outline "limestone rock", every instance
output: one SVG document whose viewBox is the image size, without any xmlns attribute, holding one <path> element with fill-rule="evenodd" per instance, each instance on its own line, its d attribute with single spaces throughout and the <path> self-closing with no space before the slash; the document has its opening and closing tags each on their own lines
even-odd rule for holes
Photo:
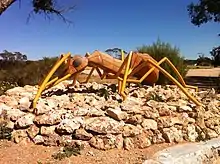
<svg viewBox="0 0 220 164">
<path fill-rule="evenodd" d="M 129 115 L 127 119 L 126 121 L 125 119 L 125 123 L 127 123 L 135 125 L 141 124 L 143 121 L 143 116 L 139 114 L 135 115 Z"/>
<path fill-rule="evenodd" d="M 17 120 L 15 123 L 16 128 L 26 128 L 33 124 L 34 124 L 33 121 L 35 117 L 36 116 L 30 113 L 29 113 L 23 116 L 18 119 Z"/>
<path fill-rule="evenodd" d="M 190 124 L 187 126 L 187 137 L 189 141 L 194 142 L 196 141 L 198 137 L 198 133 L 196 131 L 196 127 L 194 125 Z"/>
<path fill-rule="evenodd" d="M 133 138 L 133 142 L 136 148 L 140 148 L 141 149 L 149 147 L 151 145 L 150 136 L 149 136 L 145 133 L 141 133 L 141 134 L 136 136 Z"/>
<path fill-rule="evenodd" d="M 38 125 L 53 125 L 57 124 L 61 122 L 61 120 L 60 116 L 58 112 L 50 112 L 46 113 L 42 115 L 40 115 L 36 117 L 35 118 L 34 122 Z"/>
<path fill-rule="evenodd" d="M 26 113 L 19 110 L 20 109 L 15 109 L 13 108 L 11 109 L 6 111 L 7 115 L 7 118 L 12 119 L 10 120 L 15 121 L 19 118 L 25 115 Z"/>
<path fill-rule="evenodd" d="M 33 140 L 34 144 L 43 144 L 44 143 L 44 139 L 43 136 L 39 135 L 38 135 L 34 137 Z"/>
<path fill-rule="evenodd" d="M 32 125 L 26 130 L 27 134 L 29 137 L 29 138 L 33 140 L 39 133 L 40 132 L 39 128 L 35 125 L 34 124 Z"/>
<path fill-rule="evenodd" d="M 59 125 L 57 125 L 56 130 L 57 132 L 62 134 L 63 133 L 67 133 L 71 134 L 74 133 L 75 130 L 80 128 L 81 125 L 80 122 L 76 121 L 78 120 L 72 119 L 65 119 L 61 121 Z"/>
<path fill-rule="evenodd" d="M 147 106 L 143 106 L 142 109 L 142 110 L 144 113 L 143 114 L 145 118 L 154 119 L 159 117 L 160 116 L 158 110 L 155 109 L 157 108 Z"/>
<path fill-rule="evenodd" d="M 92 137 L 90 141 L 89 140 L 90 145 L 98 149 L 103 150 L 107 150 L 116 148 L 121 149 L 123 148 L 123 138 L 121 134 L 117 135 L 108 134 L 106 135 L 100 135 Z"/>
<path fill-rule="evenodd" d="M 82 128 L 76 130 L 74 135 L 75 137 L 76 138 L 80 140 L 85 140 L 85 141 L 89 140 L 94 136 L 90 133 L 89 133 Z"/>
<path fill-rule="evenodd" d="M 133 141 L 133 139 L 129 137 L 125 137 L 123 142 L 124 144 L 124 149 L 126 150 L 130 150 L 134 148 L 135 147 Z"/>
<path fill-rule="evenodd" d="M 44 136 L 49 136 L 55 133 L 56 125 L 52 125 L 54 126 L 41 126 L 40 129 L 40 134 Z"/>
<path fill-rule="evenodd" d="M 157 130 L 157 122 L 155 120 L 151 119 L 144 119 L 141 125 L 142 125 L 142 126 L 145 130 L 149 130 L 149 129 L 153 130 Z"/>
<path fill-rule="evenodd" d="M 12 132 L 12 140 L 16 143 L 20 143 L 20 142 L 28 137 L 26 131 L 24 130 L 16 130 Z"/>
<path fill-rule="evenodd" d="M 19 101 L 18 103 L 19 107 L 20 110 L 23 111 L 28 111 L 31 104 L 31 103 L 28 97 L 22 97 Z"/>
<path fill-rule="evenodd" d="M 133 137 L 142 133 L 142 128 L 139 126 L 140 127 L 128 124 L 126 124 L 123 128 L 123 137 Z"/>
<path fill-rule="evenodd" d="M 122 109 L 118 108 L 113 109 L 109 108 L 109 110 L 108 108 L 106 112 L 107 114 L 108 115 L 113 118 L 119 121 L 127 119 L 128 115 L 126 112 L 120 110 Z"/>
<path fill-rule="evenodd" d="M 119 122 L 111 118 L 107 117 L 98 117 L 96 118 L 90 118 L 85 121 L 85 129 L 88 130 L 101 134 L 117 134 L 122 133 L 124 124 L 123 122 Z"/>
<path fill-rule="evenodd" d="M 183 136 L 182 131 L 177 129 L 178 128 L 172 127 L 170 128 L 164 128 L 162 134 L 163 134 L 163 138 L 167 141 L 166 142 L 172 143 L 173 142 L 182 142 L 183 140 Z"/>
</svg>

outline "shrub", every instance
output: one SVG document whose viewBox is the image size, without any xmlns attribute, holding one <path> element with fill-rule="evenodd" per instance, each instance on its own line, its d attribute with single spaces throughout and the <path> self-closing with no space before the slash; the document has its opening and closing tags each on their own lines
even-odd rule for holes
<svg viewBox="0 0 220 164">
<path fill-rule="evenodd" d="M 159 39 L 151 45 L 144 45 L 140 47 L 137 48 L 138 52 L 142 53 L 146 53 L 152 56 L 156 61 L 160 61 L 162 58 L 167 57 L 173 64 L 184 78 L 186 74 L 187 70 L 186 69 L 187 67 L 185 63 L 184 62 L 184 57 L 181 56 L 179 48 L 175 47 L 172 47 L 169 43 L 163 42 L 162 43 Z M 175 78 L 178 80 L 177 78 L 178 78 L 177 76 L 172 69 L 168 64 L 163 63 L 161 66 L 163 68 L 168 72 Z M 161 85 L 164 84 L 170 84 L 170 80 L 167 78 L 160 72 L 160 76 L 158 82 L 156 83 Z"/>
<path fill-rule="evenodd" d="M 0 95 L 5 93 L 4 92 L 7 90 L 16 86 L 20 86 L 22 87 L 26 85 L 35 85 L 39 84 L 40 80 L 41 82 L 56 62 L 58 58 L 57 57 L 51 58 L 44 57 L 42 60 L 34 61 L 6 61 L 0 60 L 0 66 L 1 64 L 0 73 Z M 59 72 L 63 70 L 63 64 L 56 72 L 53 76 L 52 78 L 61 74 Z"/>
</svg>

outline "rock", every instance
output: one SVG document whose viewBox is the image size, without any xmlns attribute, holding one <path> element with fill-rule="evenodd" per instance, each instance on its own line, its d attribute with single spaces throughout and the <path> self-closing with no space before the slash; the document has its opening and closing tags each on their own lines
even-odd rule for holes
<svg viewBox="0 0 220 164">
<path fill-rule="evenodd" d="M 127 120 L 125 120 L 125 123 L 133 124 L 134 125 L 141 124 L 143 121 L 143 116 L 139 114 L 140 115 L 129 115 Z"/>
<path fill-rule="evenodd" d="M 24 130 L 16 130 L 12 132 L 12 140 L 16 143 L 20 143 L 20 142 L 28 137 L 26 131 Z"/>
<path fill-rule="evenodd" d="M 162 133 L 158 130 L 156 130 L 155 129 L 154 134 L 152 137 L 152 143 L 155 144 L 160 144 L 165 142 L 165 138 L 164 140 Z"/>
<path fill-rule="evenodd" d="M 117 135 L 108 134 L 106 135 L 101 135 L 93 136 L 89 142 L 91 146 L 92 146 L 98 149 L 103 150 L 107 150 L 116 148 L 118 149 L 122 149 L 123 147 L 123 138 L 121 134 Z"/>
<path fill-rule="evenodd" d="M 195 123 L 195 119 L 189 117 L 187 113 L 181 113 L 183 114 L 179 114 L 173 117 L 166 116 L 162 117 L 161 116 L 158 120 L 158 127 L 163 128 L 168 128 L 174 125 L 187 125 L 189 123 Z"/>
<path fill-rule="evenodd" d="M 42 136 L 44 140 L 44 143 L 42 143 L 46 146 L 58 146 L 59 142 L 60 142 L 61 138 L 58 134 L 54 133 L 52 134 L 51 134 L 47 136 Z"/>
<path fill-rule="evenodd" d="M 117 134 L 122 133 L 124 124 L 123 122 L 119 122 L 111 118 L 107 117 L 98 117 L 96 118 L 90 118 L 85 121 L 85 129 L 88 130 L 101 134 Z"/>
<path fill-rule="evenodd" d="M 34 124 L 32 125 L 28 128 L 26 132 L 28 133 L 26 134 L 30 137 L 29 138 L 33 140 L 39 133 L 40 132 L 39 128 L 35 125 Z"/>
<path fill-rule="evenodd" d="M 51 112 L 51 108 L 48 106 L 43 102 L 38 102 L 35 109 L 34 108 L 33 113 L 36 115 L 40 115 L 48 113 L 50 110 Z"/>
<path fill-rule="evenodd" d="M 33 140 L 34 144 L 43 144 L 44 143 L 44 139 L 43 136 L 39 135 L 38 135 L 34 137 Z"/>
<path fill-rule="evenodd" d="M 209 128 L 214 129 L 215 126 L 219 126 L 220 124 L 220 117 L 211 117 L 213 118 L 209 118 L 206 122 L 205 120 L 205 125 Z"/>
<path fill-rule="evenodd" d="M 156 107 L 153 107 L 157 109 L 160 116 L 171 116 L 173 113 L 173 109 L 175 112 L 176 108 L 171 106 L 171 107 L 167 105 L 167 104 L 162 102 L 158 102 Z"/>
<path fill-rule="evenodd" d="M 22 97 L 19 101 L 18 103 L 19 107 L 20 110 L 23 111 L 28 111 L 30 107 L 31 103 L 28 97 Z"/>
<path fill-rule="evenodd" d="M 207 128 L 207 131 L 206 131 L 208 139 L 210 139 L 218 137 L 218 135 L 214 130 L 210 129 Z"/>
<path fill-rule="evenodd" d="M 141 149 L 149 147 L 151 145 L 150 136 L 149 137 L 147 133 L 141 133 L 141 134 L 136 136 L 133 138 L 133 142 L 136 148 L 140 148 Z"/>
<path fill-rule="evenodd" d="M 168 128 L 173 126 L 174 124 L 172 121 L 171 117 L 167 116 L 165 116 L 158 118 L 158 122 L 157 120 L 158 126 L 160 128 Z"/>
<path fill-rule="evenodd" d="M 21 94 L 19 93 L 25 92 L 25 89 L 22 87 L 15 87 L 11 89 L 10 89 L 5 92 L 6 94 L 6 95 L 14 97 L 12 96 L 18 96 Z"/>
<path fill-rule="evenodd" d="M 136 146 L 134 146 L 132 138 L 128 137 L 125 137 L 123 142 L 124 144 L 124 149 L 126 150 L 130 150 L 134 148 Z"/>
<path fill-rule="evenodd" d="M 145 130 L 149 130 L 149 129 L 153 130 L 157 130 L 157 122 L 155 120 L 151 119 L 144 119 L 141 125 L 142 125 L 142 126 Z"/>
<path fill-rule="evenodd" d="M 193 111 L 192 108 L 186 105 L 182 105 L 184 106 L 179 106 L 178 110 L 177 108 L 178 112 L 192 112 Z"/>
<path fill-rule="evenodd" d="M 74 110 L 73 109 L 73 114 L 76 116 L 85 116 L 89 113 L 89 109 L 88 108 L 90 107 L 85 106 L 87 107 L 84 107 L 76 106 Z"/>
<path fill-rule="evenodd" d="M 122 109 L 118 108 L 114 108 L 116 109 L 109 108 L 109 110 L 108 108 L 106 112 L 107 114 L 107 115 L 119 121 L 127 119 L 128 115 L 126 112 L 120 110 Z"/>
<path fill-rule="evenodd" d="M 15 127 L 18 128 L 26 128 L 33 124 L 34 124 L 33 121 L 35 117 L 36 116 L 30 113 L 27 114 L 23 116 L 18 119 L 17 120 L 15 123 Z"/>
<path fill-rule="evenodd" d="M 65 133 L 71 134 L 74 133 L 75 130 L 80 128 L 80 122 L 76 121 L 78 120 L 72 119 L 65 119 L 61 121 L 59 125 L 57 125 L 56 130 L 57 132 L 62 134 Z"/>
<path fill-rule="evenodd" d="M 147 106 L 143 106 L 142 108 L 142 112 L 143 111 L 145 112 L 143 114 L 145 118 L 154 119 L 159 117 L 160 116 L 158 110 L 156 110 L 156 108 L 149 107 Z"/>
<path fill-rule="evenodd" d="M 200 141 L 202 141 L 206 140 L 207 137 L 205 136 L 207 136 L 205 132 L 198 126 L 194 126 L 196 127 L 196 131 L 198 134 L 198 140 Z"/>
<path fill-rule="evenodd" d="M 136 148 L 145 148 L 153 144 L 158 144 L 166 142 L 181 142 L 185 140 L 192 142 L 214 138 L 220 135 L 220 110 L 219 96 L 215 93 L 210 94 L 197 93 L 191 90 L 188 91 L 201 101 L 201 94 L 203 94 L 203 98 L 202 102 L 207 106 L 203 107 L 198 107 L 186 97 L 178 87 L 173 85 L 169 85 L 163 86 L 157 85 L 153 87 L 143 85 L 142 89 L 136 85 L 132 84 L 127 88 L 128 96 L 126 100 L 122 102 L 122 98 L 116 91 L 116 85 L 91 83 L 83 84 L 78 84 L 80 87 L 72 87 L 73 93 L 67 93 L 65 88 L 69 81 L 65 81 L 47 91 L 60 91 L 66 93 L 61 95 L 52 95 L 39 98 L 36 109 L 30 109 L 30 104 L 37 92 L 37 86 L 16 87 L 10 90 L 4 95 L 0 96 L 0 118 L 6 126 L 13 131 L 12 137 L 15 142 L 26 143 L 26 140 L 31 140 L 36 144 L 42 144 L 50 146 L 81 145 L 89 145 L 99 149 L 106 150 L 114 148 L 124 148 L 128 150 Z M 109 95 L 108 100 L 105 99 L 104 94 Z"/>
<path fill-rule="evenodd" d="M 176 116 L 171 118 L 171 121 L 173 125 L 186 125 L 190 123 L 195 123 L 195 119 L 189 117 L 187 113 L 181 113 L 183 114 L 179 114 Z"/>
<path fill-rule="evenodd" d="M 5 127 L 10 129 L 14 129 L 14 122 L 10 121 L 7 121 L 6 125 L 5 126 Z"/>
<path fill-rule="evenodd" d="M 6 95 L 1 95 L 0 98 L 0 108 L 2 104 L 3 105 L 4 104 L 5 106 L 5 103 L 10 101 L 11 99 L 11 97 Z"/>
<path fill-rule="evenodd" d="M 93 136 L 91 133 L 89 133 L 82 128 L 76 130 L 74 135 L 76 139 L 83 140 L 87 141 L 91 139 Z"/>
<path fill-rule="evenodd" d="M 73 141 L 72 135 L 64 135 L 60 136 L 60 137 L 58 145 L 61 146 L 65 147 L 66 146 L 75 146 L 76 143 L 74 139 Z"/>
<path fill-rule="evenodd" d="M 0 102 L 0 116 L 3 111 L 8 111 L 12 109 L 11 107 L 5 104 Z"/>
<path fill-rule="evenodd" d="M 56 100 L 52 97 L 48 97 L 46 100 L 46 106 L 47 104 L 49 108 L 52 109 L 56 109 L 58 107 L 59 101 Z"/>
<path fill-rule="evenodd" d="M 196 131 L 196 127 L 194 125 L 190 124 L 187 126 L 187 139 L 192 142 L 195 142 L 196 141 L 198 137 L 198 133 Z"/>
<path fill-rule="evenodd" d="M 58 124 L 62 121 L 61 120 L 60 116 L 58 112 L 48 112 L 48 113 L 41 115 L 40 115 L 36 117 L 35 118 L 34 122 L 38 125 L 43 125 L 41 126 L 46 125 L 53 125 Z"/>
<path fill-rule="evenodd" d="M 17 108 L 18 104 L 18 100 L 17 102 L 16 98 L 12 97 L 10 97 L 9 101 L 5 101 L 4 103 L 8 106 L 10 106 L 12 108 Z"/>
<path fill-rule="evenodd" d="M 133 137 L 141 133 L 142 133 L 142 128 L 137 126 L 126 124 L 123 128 L 123 137 Z"/>
<path fill-rule="evenodd" d="M 214 129 L 217 134 L 220 135 L 220 126 L 215 126 Z"/>
<path fill-rule="evenodd" d="M 163 137 L 166 141 L 167 142 L 171 143 L 173 142 L 178 142 L 176 143 L 181 142 L 183 141 L 183 136 L 182 131 L 177 129 L 178 128 L 172 127 L 170 128 L 164 128 L 162 132 Z"/>
<path fill-rule="evenodd" d="M 56 125 L 52 125 L 54 126 L 41 126 L 40 129 L 40 134 L 44 136 L 49 136 L 55 133 Z"/>
<path fill-rule="evenodd" d="M 7 110 L 6 114 L 7 112 L 7 118 L 12 119 L 10 120 L 15 121 L 19 118 L 25 115 L 26 113 L 21 111 L 18 109 L 17 109 L 11 108 L 13 109 Z"/>
<path fill-rule="evenodd" d="M 94 117 L 105 116 L 105 112 L 101 110 L 96 108 L 97 107 L 89 107 L 88 112 L 88 114 L 87 115 L 91 117 Z"/>
</svg>

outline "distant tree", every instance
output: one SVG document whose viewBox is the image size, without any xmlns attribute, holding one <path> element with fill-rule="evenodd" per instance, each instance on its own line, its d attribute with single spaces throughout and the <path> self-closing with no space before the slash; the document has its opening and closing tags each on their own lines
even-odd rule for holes
<svg viewBox="0 0 220 164">
<path fill-rule="evenodd" d="M 6 50 L 5 50 L 1 53 L 0 54 L 0 58 L 1 56 L 2 60 L 7 61 L 26 61 L 27 60 L 27 56 L 19 52 L 15 52 L 13 53 Z"/>
<path fill-rule="evenodd" d="M 219 23 L 220 21 L 220 0 L 199 0 L 199 3 L 195 4 L 194 3 L 190 3 L 187 7 L 188 12 L 191 19 L 191 23 L 192 23 L 197 26 L 199 26 L 208 22 L 213 21 Z"/>
<path fill-rule="evenodd" d="M 213 64 L 216 68 L 216 66 L 220 66 L 220 46 L 216 47 L 214 47 L 210 53 L 212 56 L 213 60 Z"/>
<path fill-rule="evenodd" d="M 119 48 L 111 48 L 113 49 L 109 49 L 105 50 L 105 52 L 114 57 L 121 60 L 122 59 L 122 55 L 121 52 L 123 52 L 126 57 L 127 52 Z"/>
<path fill-rule="evenodd" d="M 71 23 L 71 21 L 66 19 L 63 15 L 63 13 L 71 10 L 76 6 L 71 6 L 66 9 L 59 9 L 58 7 L 58 3 L 57 5 L 56 0 L 31 0 L 33 9 L 29 15 L 27 20 L 29 21 L 30 17 L 33 13 L 36 14 L 40 14 L 44 13 L 46 17 L 50 19 L 49 15 L 52 14 L 54 14 L 58 16 L 65 22 Z M 0 15 L 2 15 L 10 6 L 16 2 L 22 3 L 21 2 L 21 0 L 0 0 Z"/>
<path fill-rule="evenodd" d="M 204 56 L 206 55 L 203 54 L 199 55 L 199 56 L 196 61 L 196 64 L 199 66 L 211 66 L 212 64 L 212 59 L 208 58 L 210 57 L 206 57 Z"/>
<path fill-rule="evenodd" d="M 14 52 L 14 54 L 16 58 L 16 60 L 21 61 L 23 61 L 27 60 L 27 56 L 19 52 Z"/>
</svg>

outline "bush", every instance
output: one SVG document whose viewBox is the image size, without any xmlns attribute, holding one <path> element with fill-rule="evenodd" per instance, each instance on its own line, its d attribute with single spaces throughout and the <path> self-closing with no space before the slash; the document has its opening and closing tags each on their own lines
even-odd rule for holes
<svg viewBox="0 0 220 164">
<path fill-rule="evenodd" d="M 180 50 L 176 47 L 172 47 L 169 43 L 161 42 L 158 38 L 157 42 L 155 42 L 151 45 L 144 45 L 141 47 L 139 47 L 137 48 L 138 52 L 142 53 L 146 53 L 152 56 L 156 61 L 160 61 L 162 58 L 167 57 L 173 64 L 184 78 L 186 74 L 187 70 L 187 66 L 184 62 L 184 57 L 180 56 Z M 160 72 L 160 76 L 158 82 L 156 83 L 160 85 L 164 84 L 168 84 L 172 83 L 171 81 Z M 177 76 L 172 69 L 168 64 L 163 63 L 161 66 L 163 68 L 168 72 L 176 79 L 178 78 Z"/>
<path fill-rule="evenodd" d="M 45 77 L 56 62 L 58 58 L 57 57 L 51 58 L 44 57 L 42 60 L 34 61 L 8 61 L 0 60 L 0 66 L 1 64 L 0 73 L 0 95 L 5 93 L 4 92 L 7 90 L 16 86 L 20 86 L 22 87 L 26 85 L 38 85 Z M 62 65 L 51 78 L 52 78 L 61 74 L 60 73 L 63 69 Z"/>
</svg>

